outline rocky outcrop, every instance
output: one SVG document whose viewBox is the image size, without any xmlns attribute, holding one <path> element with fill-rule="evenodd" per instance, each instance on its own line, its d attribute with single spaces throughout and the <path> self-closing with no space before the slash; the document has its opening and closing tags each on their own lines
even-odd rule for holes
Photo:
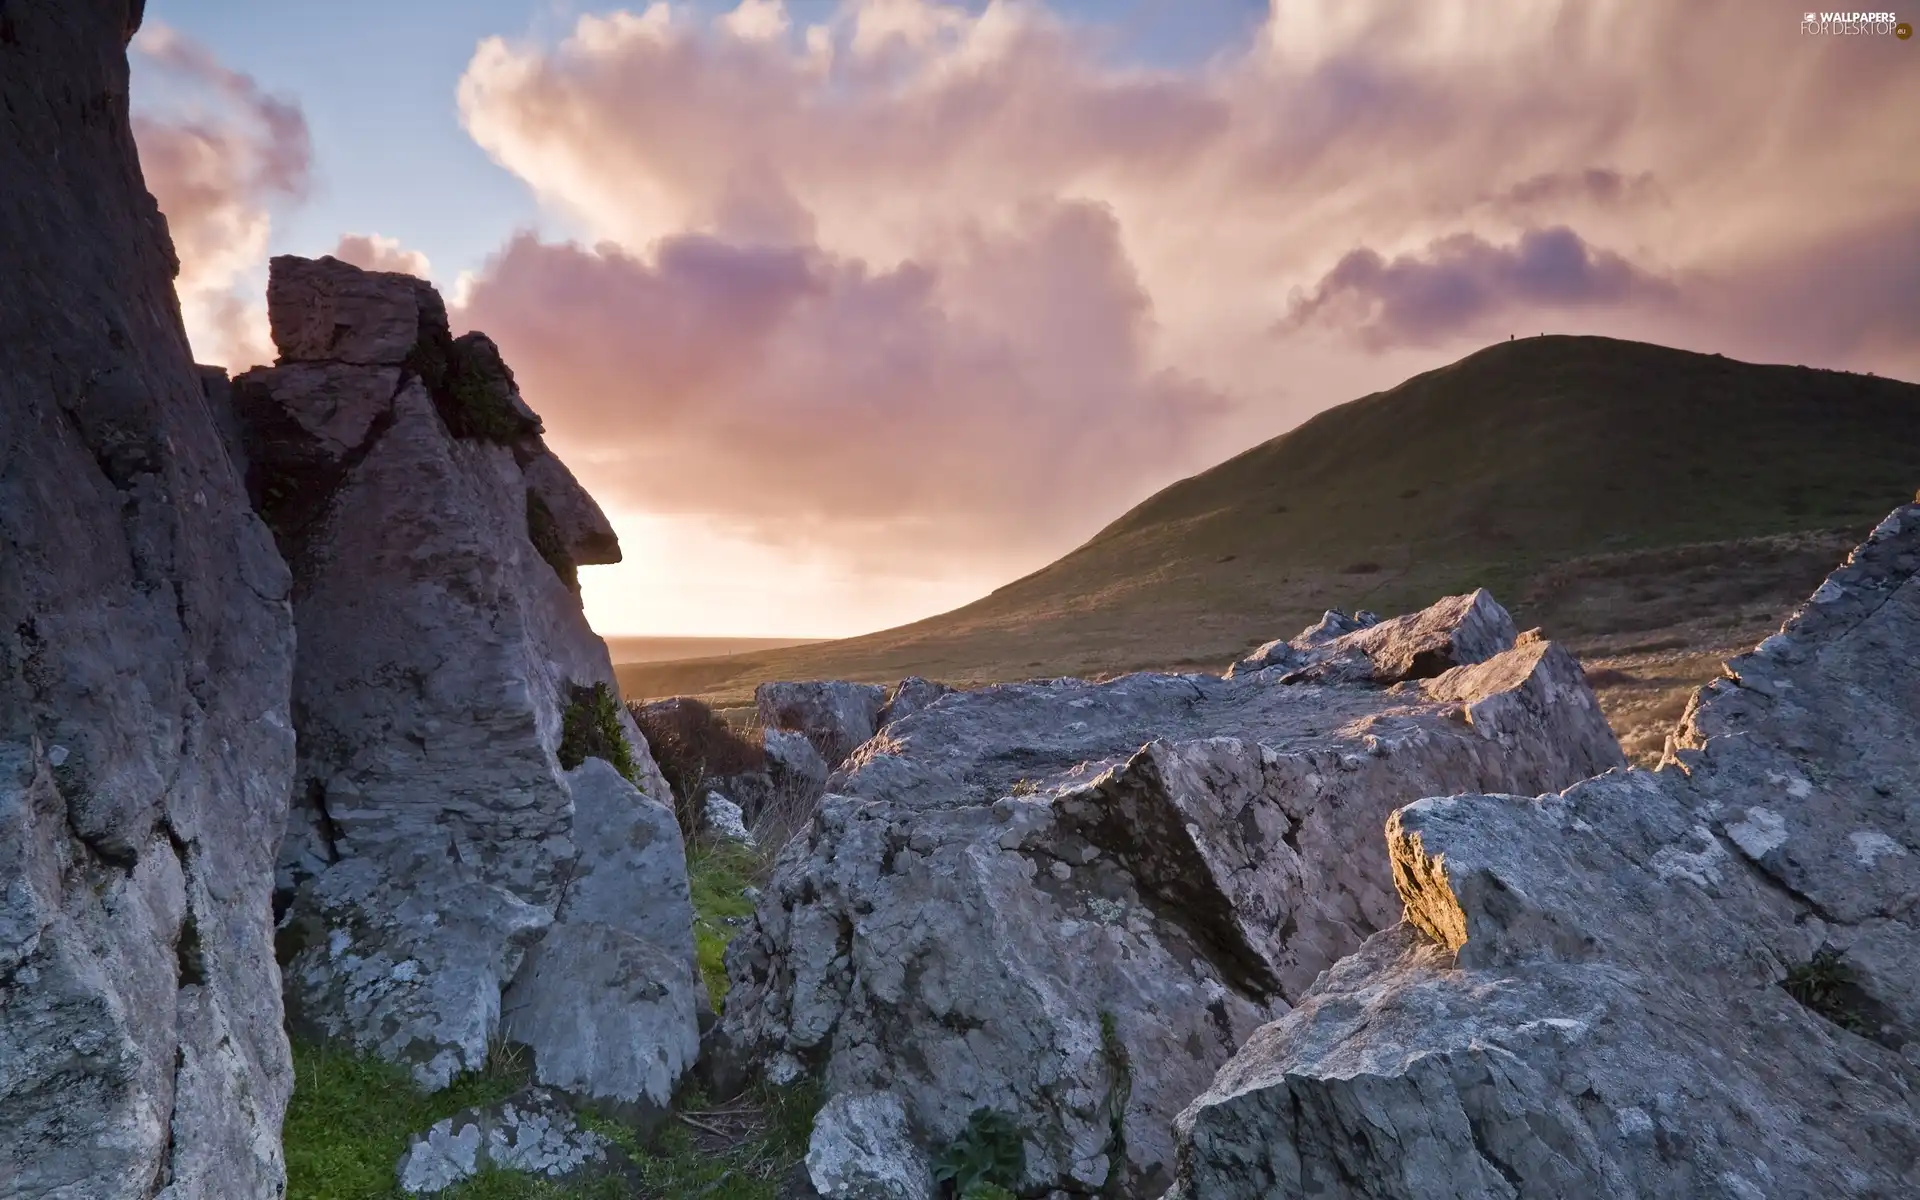
<svg viewBox="0 0 1920 1200">
<path fill-rule="evenodd" d="M 833 681 L 769 682 L 757 687 L 755 697 L 758 719 L 764 730 L 804 734 L 830 768 L 839 767 L 855 749 L 874 735 L 881 723 L 881 714 L 889 702 L 888 689 L 880 685 Z"/>
<path fill-rule="evenodd" d="M 574 571 L 582 545 L 610 562 L 604 516 L 541 443 L 538 421 L 485 335 L 452 336 L 434 289 L 406 275 L 366 272 L 332 259 L 279 258 L 272 260 L 268 307 L 282 363 L 239 376 L 230 389 L 252 495 L 292 568 L 299 647 L 293 706 L 300 747 L 294 814 L 279 861 L 286 992 L 295 1026 L 408 1065 L 421 1085 L 438 1088 L 482 1062 L 497 1036 L 532 1047 L 537 1082 L 622 1111 L 661 1105 L 697 1049 L 697 1004 L 685 859 L 666 786 L 618 697 L 606 648 L 583 618 Z"/>
<path fill-rule="evenodd" d="M 171 282 L 177 267 L 162 218 L 143 184 L 129 124 L 126 48 L 142 9 L 121 0 L 15 0 L 0 13 L 0 422 L 0 1194 L 25 1200 L 263 1200 L 285 1189 L 278 1133 L 292 1080 L 271 947 L 273 854 L 284 822 L 295 747 L 287 703 L 294 653 L 286 568 L 248 504 L 191 360 Z"/>
<path fill-rule="evenodd" d="M 1386 836 L 1407 919 L 1334 967 L 1288 1014 L 1258 1032 L 1179 1120 L 1179 1198 L 1625 1196 L 1659 1197 L 1896 1196 L 1920 1194 L 1920 913 L 1920 811 L 1913 805 L 1920 773 L 1920 511 L 1919 504 L 1894 512 L 1783 628 L 1696 696 L 1662 771 L 1616 771 L 1552 796 L 1458 795 L 1420 801 L 1395 813 Z"/>
<path fill-rule="evenodd" d="M 853 754 L 808 830 L 785 848 L 750 928 L 731 946 L 724 1041 L 779 1081 L 814 1073 L 830 1093 L 814 1131 L 811 1176 L 823 1196 L 931 1196 L 930 1163 L 980 1107 L 1009 1115 L 1025 1132 L 1027 1175 L 1021 1189 L 1152 1195 L 1172 1178 L 1171 1120 L 1250 1034 L 1306 991 L 1320 972 L 1398 917 L 1399 903 L 1376 839 L 1391 810 L 1424 794 L 1486 788 L 1535 791 L 1561 787 L 1623 762 L 1575 661 L 1533 634 L 1496 644 L 1473 635 L 1492 614 L 1484 597 L 1459 597 L 1399 626 L 1448 636 L 1463 665 L 1432 678 L 1381 686 L 1372 679 L 1423 665 L 1400 635 L 1358 644 L 1381 657 L 1364 682 L 1287 684 L 1276 670 L 1227 678 L 1139 674 L 1102 684 L 1065 680 L 959 692 L 889 724 Z"/>
<path fill-rule="evenodd" d="M 890 722 L 910 716 L 926 708 L 941 697 L 952 693 L 955 689 L 949 685 L 914 676 L 901 680 L 890 692 L 876 719 L 876 728 L 883 727 Z"/>
</svg>

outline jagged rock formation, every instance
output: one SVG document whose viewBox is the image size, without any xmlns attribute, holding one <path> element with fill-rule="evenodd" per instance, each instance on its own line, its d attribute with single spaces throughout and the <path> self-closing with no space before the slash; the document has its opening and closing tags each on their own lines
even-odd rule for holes
<svg viewBox="0 0 1920 1200">
<path fill-rule="evenodd" d="M 666 786 L 617 695 L 606 648 L 586 624 L 576 591 L 575 565 L 619 558 L 605 516 L 540 441 L 540 425 L 491 341 L 478 333 L 452 338 L 440 297 L 423 281 L 320 258 L 272 260 L 268 308 L 281 361 L 233 380 L 231 401 L 252 495 L 292 569 L 299 650 L 293 700 L 300 755 L 293 817 L 279 861 L 286 993 L 297 1026 L 409 1065 L 420 1084 L 436 1088 L 481 1063 L 499 1035 L 531 1046 L 538 1082 L 613 1107 L 660 1106 L 697 1050 L 697 1001 L 684 857 Z"/>
<path fill-rule="evenodd" d="M 1920 1195 L 1920 811 L 1920 504 L 1896 510 L 1777 634 L 1698 694 L 1660 772 L 1617 771 L 1552 796 L 1454 795 L 1406 806 L 1388 823 L 1387 840 L 1407 919 L 1335 966 L 1287 1016 L 1259 1031 L 1179 1120 L 1179 1197 L 1210 1200 L 1296 1195 L 1385 1198 L 1629 1195 L 1648 1198 Z"/>
<path fill-rule="evenodd" d="M 292 1078 L 271 947 L 272 860 L 284 819 L 295 751 L 287 700 L 294 655 L 286 569 L 247 502 L 192 364 L 171 283 L 177 267 L 163 220 L 143 184 L 129 125 L 126 49 L 142 8 L 125 0 L 13 0 L 0 11 L 0 428 L 0 1194 L 25 1200 L 252 1200 L 282 1195 L 284 1176 L 278 1133 Z"/>
<path fill-rule="evenodd" d="M 1150 1196 L 1171 1181 L 1171 1120 L 1250 1034 L 1307 990 L 1318 973 L 1399 915 L 1377 832 L 1392 809 L 1424 794 L 1489 787 L 1534 791 L 1566 785 L 1624 761 L 1573 659 L 1535 635 L 1516 636 L 1499 607 L 1483 595 L 1453 598 L 1367 641 L 1326 640 L 1328 661 L 1371 654 L 1369 670 L 1330 684 L 1264 669 L 1232 677 L 1136 675 L 1099 685 L 1067 680 L 959 692 L 889 724 L 854 753 L 807 832 L 786 846 L 751 927 L 731 946 L 724 1043 L 781 1081 L 812 1071 L 831 1094 L 815 1126 L 809 1173 L 823 1196 L 931 1196 L 928 1153 L 952 1140 L 979 1106 L 1010 1114 L 1026 1128 L 1027 1192 L 1053 1188 Z M 1384 687 L 1375 678 L 1426 669 L 1442 649 L 1464 666 Z"/>
</svg>

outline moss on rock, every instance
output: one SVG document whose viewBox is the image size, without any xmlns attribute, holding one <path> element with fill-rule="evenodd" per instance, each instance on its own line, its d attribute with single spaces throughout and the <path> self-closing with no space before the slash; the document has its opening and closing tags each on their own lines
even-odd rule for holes
<svg viewBox="0 0 1920 1200">
<path fill-rule="evenodd" d="M 605 760 L 631 782 L 638 783 L 636 762 L 619 720 L 620 703 L 612 688 L 603 682 L 590 685 L 573 685 L 570 689 L 570 699 L 563 715 L 562 736 L 557 756 L 563 769 L 572 770 L 589 756 Z"/>
</svg>

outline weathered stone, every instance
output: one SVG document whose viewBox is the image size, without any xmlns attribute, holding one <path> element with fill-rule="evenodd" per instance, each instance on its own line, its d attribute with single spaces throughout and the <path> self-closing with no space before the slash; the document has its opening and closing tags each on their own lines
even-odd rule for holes
<svg viewBox="0 0 1920 1200">
<path fill-rule="evenodd" d="M 525 454 L 522 469 L 529 488 L 539 495 L 554 519 L 557 531 L 568 554 L 577 565 L 600 565 L 620 563 L 622 557 L 616 533 L 597 503 L 560 460 L 542 444 L 535 443 L 535 449 Z M 512 395 L 518 399 L 517 387 Z"/>
<path fill-rule="evenodd" d="M 816 1072 L 834 1098 L 814 1125 L 822 1195 L 895 1194 L 893 1176 L 877 1163 L 905 1143 L 923 1155 L 957 1136 L 976 1107 L 1006 1112 L 1028 1131 L 1026 1193 L 1052 1188 L 1150 1195 L 1172 1179 L 1171 1121 L 1252 1031 L 1285 1009 L 1328 965 L 1398 917 L 1399 904 L 1376 838 L 1389 812 L 1423 793 L 1493 787 L 1533 790 L 1563 786 L 1624 761 L 1573 659 L 1532 637 L 1480 665 L 1396 687 L 1283 686 L 1274 671 L 1242 677 L 1135 675 L 1101 685 L 1068 680 L 965 691 L 889 724 L 852 755 L 809 829 L 785 849 L 749 930 L 729 949 L 728 1045 L 759 1060 L 772 1080 Z M 874 1118 L 883 1097 L 899 1107 L 905 1132 Z M 932 1195 L 925 1177 L 903 1194 Z"/>
<path fill-rule="evenodd" d="M 876 721 L 876 727 L 882 727 L 892 721 L 904 718 L 922 710 L 943 696 L 952 693 L 955 689 L 948 685 L 914 676 L 903 680 L 893 688 Z"/>
<path fill-rule="evenodd" d="M 574 1116 L 556 1096 L 546 1089 L 530 1088 L 498 1104 L 467 1109 L 415 1136 L 397 1168 L 399 1188 L 407 1194 L 437 1194 L 492 1169 L 518 1172 L 544 1179 L 577 1181 L 602 1175 L 624 1173 L 630 1168 L 620 1151 L 604 1136 L 580 1127 Z"/>
<path fill-rule="evenodd" d="M 852 683 L 842 681 L 770 682 L 757 687 L 755 697 L 759 720 L 764 729 L 804 733 L 831 769 L 839 766 L 859 746 L 878 730 L 880 714 L 888 699 L 887 689 L 880 685 Z"/>
<path fill-rule="evenodd" d="M 1320 621 L 1292 638 L 1276 639 L 1266 643 L 1231 666 L 1226 673 L 1227 677 L 1236 677 L 1254 671 L 1277 667 L 1288 670 L 1297 669 L 1313 660 L 1314 652 L 1342 636 L 1378 624 L 1379 618 L 1368 611 L 1352 617 L 1337 609 L 1325 611 Z"/>
<path fill-rule="evenodd" d="M 547 453 L 523 428 L 532 411 L 513 417 L 515 438 L 493 437 L 499 390 L 518 391 L 492 343 L 479 334 L 448 340 L 437 294 L 411 277 L 360 272 L 343 263 L 274 259 L 275 328 L 286 360 L 335 355 L 243 375 L 234 388 L 257 496 L 293 566 L 301 659 L 294 690 L 300 752 L 295 811 L 280 857 L 287 998 L 300 1025 L 411 1067 L 422 1086 L 443 1087 L 459 1072 L 478 1068 L 503 1029 L 534 1049 L 538 1080 L 610 1106 L 656 1104 L 693 1055 L 698 1005 L 685 862 L 665 783 L 618 696 L 606 647 L 585 622 L 565 550 L 539 545 L 523 458 Z M 420 323 L 420 351 L 400 370 L 386 347 L 406 314 Z M 318 343 L 301 297 L 344 327 L 340 343 Z M 296 501 L 278 502 L 269 485 L 290 480 Z M 631 784 L 602 760 L 586 753 L 630 762 Z"/>
<path fill-rule="evenodd" d="M 767 727 L 762 734 L 771 791 L 771 802 L 779 812 L 803 820 L 812 813 L 825 793 L 830 771 L 827 763 L 806 735 Z"/>
<path fill-rule="evenodd" d="M 292 1080 L 271 947 L 272 858 L 284 820 L 295 749 L 287 704 L 294 656 L 286 569 L 246 498 L 188 349 L 171 283 L 177 265 L 159 212 L 143 184 L 129 125 L 126 48 L 142 9 L 121 0 L 12 0 L 0 19 L 0 443 L 0 1194 L 25 1200 L 266 1200 L 285 1191 L 278 1132 Z"/>
<path fill-rule="evenodd" d="M 1553 796 L 1461 795 L 1418 801 L 1394 814 L 1386 838 L 1408 923 L 1377 936 L 1322 977 L 1293 1011 L 1260 1031 L 1179 1119 L 1179 1197 L 1484 1197 L 1596 1195 L 1889 1197 L 1920 1192 L 1920 1067 L 1912 998 L 1920 988 L 1913 905 L 1920 892 L 1920 823 L 1910 799 L 1920 782 L 1920 656 L 1920 505 L 1897 510 L 1784 628 L 1697 695 L 1661 772 L 1616 771 Z M 1811 965 L 1828 976 L 1817 991 L 1798 981 Z"/>
<path fill-rule="evenodd" d="M 812 1140 L 805 1162 L 816 1195 L 861 1200 L 915 1200 L 927 1194 L 931 1168 L 925 1153 L 913 1143 L 901 1098 L 888 1092 L 835 1095 L 823 1108 L 819 1125 L 823 1133 Z"/>
<path fill-rule="evenodd" d="M 606 762 L 591 758 L 568 774 L 575 805 L 574 836 L 581 854 L 553 924 L 503 995 L 502 1037 L 532 1050 L 535 1080 L 576 1100 L 635 1121 L 646 1121 L 665 1109 L 676 1083 L 699 1054 L 698 973 L 692 934 L 693 917 L 682 841 L 671 807 L 642 796 Z"/>
<path fill-rule="evenodd" d="M 319 362 L 360 365 L 398 366 L 407 361 L 425 326 L 446 327 L 446 311 L 437 293 L 425 281 L 400 273 L 366 271 L 328 255 L 315 260 L 281 255 L 270 261 L 267 303 L 272 335 L 282 363 Z"/>
<path fill-rule="evenodd" d="M 279 367 L 257 368 L 239 377 L 246 382 L 235 402 L 254 412 L 242 411 L 242 423 L 283 414 L 295 424 L 302 450 L 309 449 L 334 464 L 365 444 L 377 421 L 390 414 L 403 372 L 396 366 L 363 366 L 329 362 L 295 362 Z M 256 428 L 247 440 L 258 443 L 268 432 Z"/>
<path fill-rule="evenodd" d="M 752 832 L 747 828 L 742 807 L 718 791 L 709 791 L 706 796 L 703 809 L 704 826 L 716 836 L 751 848 L 755 842 Z"/>
</svg>

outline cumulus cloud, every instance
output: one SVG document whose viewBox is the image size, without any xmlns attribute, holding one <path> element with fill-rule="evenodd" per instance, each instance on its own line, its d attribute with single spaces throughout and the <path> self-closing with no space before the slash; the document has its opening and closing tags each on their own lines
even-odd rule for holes
<svg viewBox="0 0 1920 1200">
<path fill-rule="evenodd" d="M 667 238 L 641 258 L 608 243 L 594 249 L 519 236 L 476 278 L 456 319 L 496 336 L 551 429 L 593 431 L 584 464 L 604 502 L 659 514 L 715 517 L 769 539 L 839 547 L 848 556 L 902 563 L 903 556 L 1035 552 L 1088 533 L 1087 519 L 1133 500 L 1141 476 L 1164 476 L 1190 452 L 1196 431 L 1227 409 L 1226 398 L 1199 383 L 1145 362 L 1153 315 L 1121 253 L 1112 214 L 1087 203 L 1032 208 L 1011 229 L 965 233 L 921 261 L 879 269 L 816 248 L 738 245 L 703 233 Z"/>
<path fill-rule="evenodd" d="M 722 516 L 775 538 L 806 538 L 853 557 L 904 544 L 885 529 L 1059 550 L 1131 499 L 1333 404 L 1474 349 L 1514 313 L 1538 329 L 1648 334 L 1699 348 L 1920 374 L 1920 333 L 1884 306 L 1912 291 L 1916 261 L 1864 248 L 1920 221 L 1920 159 L 1888 153 L 1888 123 L 1920 106 L 1910 47 L 1891 40 L 1802 36 L 1798 12 L 1730 0 L 1661 6 L 1614 0 L 1576 4 L 1275 0 L 1253 38 L 1190 70 L 1147 69 L 1112 59 L 1101 31 L 1021 0 L 970 7 L 924 0 L 846 0 L 829 20 L 807 26 L 779 0 L 747 0 L 715 20 L 676 4 L 578 19 L 556 43 L 483 41 L 460 82 L 459 111 L 473 139 L 585 235 L 580 245 L 519 237 L 471 279 L 469 316 L 507 348 L 558 439 L 596 448 L 581 474 L 622 503 Z"/>
<path fill-rule="evenodd" d="M 1560 315 L 1562 311 L 1674 296 L 1673 286 L 1610 252 L 1590 247 L 1571 227 L 1559 226 L 1542 230 L 1528 230 L 1509 246 L 1496 246 L 1470 233 L 1435 241 L 1422 255 L 1400 255 L 1389 261 L 1366 247 L 1349 253 L 1309 291 L 1296 296 L 1279 328 L 1284 332 L 1318 323 L 1352 330 L 1369 349 L 1406 344 L 1435 345 L 1465 333 L 1487 334 L 1489 317 L 1523 311 Z"/>
<path fill-rule="evenodd" d="M 296 104 L 264 93 L 253 78 L 225 67 L 204 47 L 162 24 L 149 22 L 135 38 L 132 46 L 167 91 L 171 106 L 134 115 L 132 124 L 146 182 L 165 215 L 182 269 L 176 283 L 189 336 L 198 359 L 237 368 L 272 360 L 264 310 L 257 300 L 243 300 L 235 291 L 236 282 L 265 259 L 273 204 L 305 198 L 310 183 L 311 143 L 304 116 Z"/>
<path fill-rule="evenodd" d="M 396 239 L 376 234 L 367 235 L 350 233 L 342 236 L 330 255 L 368 271 L 397 272 L 428 279 L 431 264 L 423 252 L 407 249 Z"/>
</svg>

